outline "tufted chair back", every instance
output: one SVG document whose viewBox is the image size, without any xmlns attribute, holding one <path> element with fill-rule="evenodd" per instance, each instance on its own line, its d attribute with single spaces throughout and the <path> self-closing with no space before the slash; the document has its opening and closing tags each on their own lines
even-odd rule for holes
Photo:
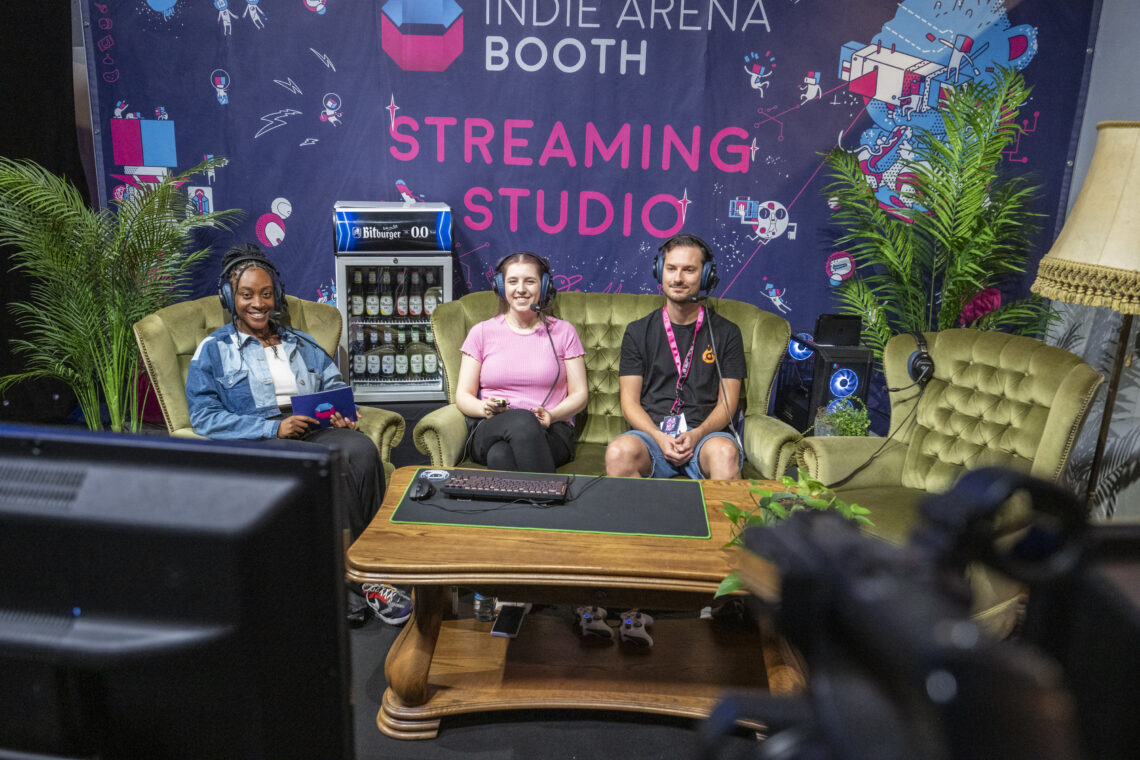
<svg viewBox="0 0 1140 760">
<path fill-rule="evenodd" d="M 1035 339 L 992 331 L 953 329 L 924 334 L 935 365 L 934 375 L 920 395 L 917 387 L 892 393 L 891 424 L 907 447 L 901 475 L 901 486 L 931 492 L 947 491 L 964 471 L 992 465 L 1005 466 L 1056 482 L 1067 459 L 1099 383 L 1099 376 L 1079 357 Z M 900 388 L 911 383 L 906 364 L 916 347 L 913 336 L 901 334 L 889 341 L 884 352 L 884 365 L 888 386 Z"/>
<path fill-rule="evenodd" d="M 165 307 L 139 321 L 134 328 L 144 364 L 155 390 L 169 431 L 171 435 L 193 436 L 185 393 L 185 385 L 190 362 L 199 343 L 229 319 L 217 296 L 209 296 Z M 341 320 L 336 307 L 286 296 L 289 305 L 287 323 L 312 336 L 324 350 L 334 356 L 340 340 Z"/>
<path fill-rule="evenodd" d="M 574 468 L 580 472 L 604 472 L 604 447 L 615 437 L 628 429 L 620 409 L 619 384 L 620 346 L 627 324 L 663 306 L 663 299 L 660 295 L 559 292 L 553 303 L 552 314 L 573 324 L 584 346 L 589 398 L 587 408 L 576 420 L 578 446 Z M 790 329 L 786 320 L 750 304 L 724 299 L 712 299 L 709 303 L 720 315 L 736 323 L 741 330 L 749 376 L 742 385 L 741 408 L 766 416 L 779 363 L 786 349 Z M 499 300 L 492 292 L 480 291 L 439 306 L 432 316 L 432 323 L 447 382 L 449 401 L 454 402 L 461 358 L 459 350 L 471 326 L 496 314 Z"/>
</svg>

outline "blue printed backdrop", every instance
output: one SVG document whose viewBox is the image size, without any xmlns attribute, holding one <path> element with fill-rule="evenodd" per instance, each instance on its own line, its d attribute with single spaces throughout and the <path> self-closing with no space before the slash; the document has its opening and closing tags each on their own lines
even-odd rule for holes
<svg viewBox="0 0 1140 760">
<path fill-rule="evenodd" d="M 85 4 L 103 199 L 127 192 L 142 179 L 187 169 L 209 154 L 228 157 L 228 165 L 186 187 L 200 208 L 242 208 L 247 214 L 234 233 L 216 241 L 215 257 L 196 280 L 194 296 L 211 293 L 222 249 L 236 241 L 256 240 L 273 251 L 290 292 L 310 299 L 333 300 L 332 210 L 335 200 L 441 200 L 454 208 L 458 288 L 487 289 L 491 266 L 507 251 L 529 248 L 550 257 L 559 289 L 640 292 L 656 290 L 649 263 L 662 238 L 683 228 L 709 239 L 717 256 L 722 294 L 782 313 L 796 329 L 811 329 L 817 314 L 835 309 L 829 290 L 851 272 L 849 259 L 831 246 L 821 154 L 837 144 L 858 153 L 883 205 L 905 204 L 899 188 L 912 145 L 939 130 L 938 94 L 992 75 L 996 66 L 1020 67 L 1035 91 L 1022 116 L 1027 132 L 1006 160 L 1010 170 L 1030 172 L 1043 188 L 1039 209 L 1047 214 L 1034 260 L 1048 247 L 1066 188 L 1094 0 L 453 0 L 115 0 Z"/>
</svg>

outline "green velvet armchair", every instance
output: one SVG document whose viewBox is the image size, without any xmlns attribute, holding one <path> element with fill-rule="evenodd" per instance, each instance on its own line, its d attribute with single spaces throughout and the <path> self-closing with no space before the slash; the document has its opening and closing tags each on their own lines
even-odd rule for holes
<svg viewBox="0 0 1140 760">
<path fill-rule="evenodd" d="M 170 436 L 197 437 L 191 426 L 185 392 L 185 386 L 189 365 L 198 343 L 225 323 L 227 316 L 216 295 L 167 306 L 134 324 L 134 331 L 144 366 L 157 396 Z M 342 322 L 339 311 L 333 306 L 286 296 L 289 309 L 289 321 L 292 326 L 310 335 L 325 351 L 334 356 L 339 344 Z M 403 437 L 405 426 L 403 417 L 391 411 L 359 406 L 358 429 L 370 437 L 376 445 L 387 476 L 391 474 L 390 451 Z"/>
<path fill-rule="evenodd" d="M 881 438 L 805 437 L 797 450 L 797 466 L 827 485 L 849 476 L 883 446 L 870 464 L 836 490 L 842 499 L 871 509 L 871 533 L 892 542 L 903 544 L 918 521 L 917 503 L 927 494 L 947 491 L 965 471 L 986 466 L 1004 466 L 1056 482 L 1070 454 L 1102 377 L 1077 356 L 1034 339 L 992 331 L 954 329 L 924 334 L 936 371 L 923 390 L 913 386 L 906 366 L 916 346 L 912 335 L 898 335 L 886 344 L 883 360 L 887 386 L 901 389 L 891 393 L 890 441 Z M 1014 626 L 1022 599 L 1022 588 L 1007 578 L 977 566 L 969 569 L 976 618 L 987 630 L 1003 636 Z"/>
<path fill-rule="evenodd" d="M 604 451 L 610 440 L 628 429 L 620 409 L 618 375 L 621 341 L 627 324 L 663 306 L 662 297 L 654 295 L 564 292 L 558 294 L 553 306 L 554 315 L 573 324 L 584 346 L 589 398 L 586 410 L 576 418 L 577 441 L 574 460 L 559 469 L 564 473 L 605 474 Z M 800 433 L 767 413 L 776 373 L 790 337 L 790 327 L 783 318 L 742 302 L 716 298 L 708 303 L 721 315 L 740 326 L 749 374 L 741 388 L 741 405 L 746 415 L 742 435 L 746 458 L 744 477 L 780 477 L 791 463 Z M 485 290 L 439 306 L 431 318 L 451 403 L 423 417 L 412 434 L 417 449 L 430 457 L 433 466 L 473 466 L 469 460 L 461 462 L 467 437 L 466 420 L 454 403 L 461 359 L 460 348 L 471 326 L 497 313 L 498 298 Z"/>
</svg>

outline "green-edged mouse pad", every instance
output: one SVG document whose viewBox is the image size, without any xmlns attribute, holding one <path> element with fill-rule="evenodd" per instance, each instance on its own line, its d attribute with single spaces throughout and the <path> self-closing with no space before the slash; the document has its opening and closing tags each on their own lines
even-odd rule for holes
<svg viewBox="0 0 1140 760">
<path fill-rule="evenodd" d="M 708 539 L 711 535 L 700 481 L 677 479 L 649 479 L 570 475 L 566 501 L 560 504 L 535 504 L 523 499 L 509 501 L 453 498 L 442 492 L 439 479 L 446 472 L 467 473 L 471 470 L 444 470 L 420 468 L 391 517 L 391 522 L 497 528 L 602 533 Z M 420 479 L 433 484 L 430 495 L 417 500 L 410 497 Z M 534 476 L 528 473 L 498 473 L 505 478 Z"/>
</svg>

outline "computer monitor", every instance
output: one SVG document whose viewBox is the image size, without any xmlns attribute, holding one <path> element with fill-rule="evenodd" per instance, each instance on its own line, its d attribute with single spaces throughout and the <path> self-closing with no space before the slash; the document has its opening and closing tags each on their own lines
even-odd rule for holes
<svg viewBox="0 0 1140 760">
<path fill-rule="evenodd" d="M 337 758 L 353 756 L 341 524 L 334 505 L 341 455 L 266 443 L 239 444 L 0 425 L 0 757 L 197 758 Z"/>
</svg>

